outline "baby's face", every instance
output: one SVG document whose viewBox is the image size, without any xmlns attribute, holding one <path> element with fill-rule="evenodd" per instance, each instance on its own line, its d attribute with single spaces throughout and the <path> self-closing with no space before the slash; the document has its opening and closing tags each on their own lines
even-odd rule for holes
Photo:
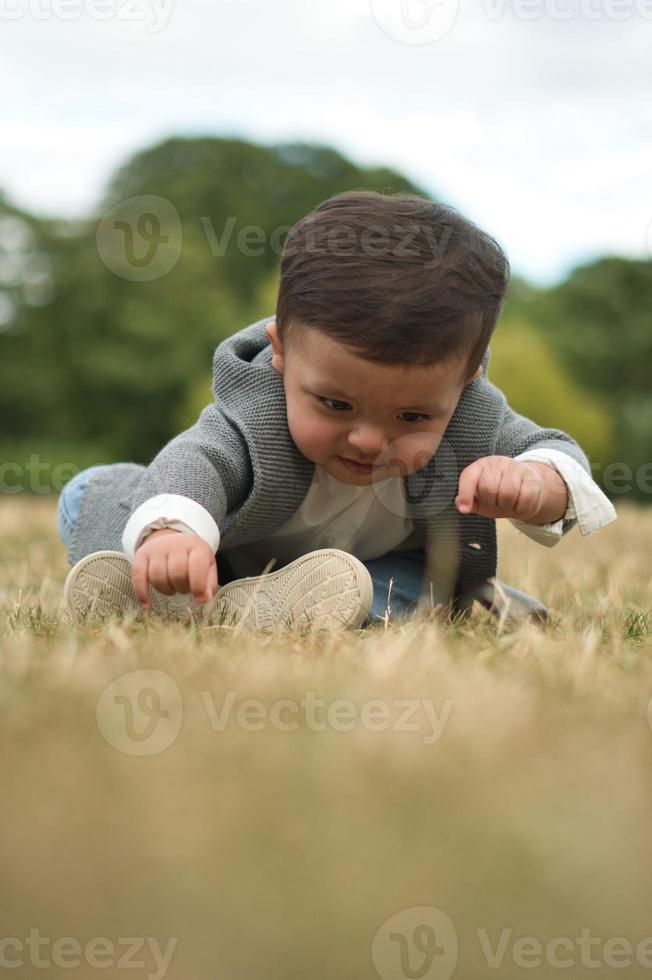
<svg viewBox="0 0 652 980">
<path fill-rule="evenodd" d="M 340 343 L 313 329 L 308 329 L 299 337 L 290 337 L 284 348 L 280 342 L 274 321 L 265 326 L 273 347 L 272 366 L 283 375 L 289 428 L 293 440 L 304 457 L 319 465 L 340 482 L 361 486 L 393 477 L 406 476 L 422 468 L 436 452 L 466 383 L 463 377 L 465 362 L 459 355 L 428 366 L 385 365 L 373 363 L 351 352 Z"/>
</svg>

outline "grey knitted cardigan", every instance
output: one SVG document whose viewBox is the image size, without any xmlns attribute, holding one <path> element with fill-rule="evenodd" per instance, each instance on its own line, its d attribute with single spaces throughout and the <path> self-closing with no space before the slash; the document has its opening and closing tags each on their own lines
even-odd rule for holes
<svg viewBox="0 0 652 980">
<path fill-rule="evenodd" d="M 196 500 L 211 514 L 221 531 L 220 552 L 264 537 L 287 522 L 299 508 L 311 484 L 315 465 L 299 452 L 288 430 L 283 378 L 271 365 L 272 349 L 264 327 L 274 317 L 268 317 L 237 332 L 217 346 L 213 364 L 213 403 L 204 408 L 195 424 L 171 440 L 146 467 L 135 463 L 118 463 L 93 475 L 87 487 L 69 550 L 70 564 L 96 550 L 122 550 L 121 536 L 130 514 L 147 499 L 162 493 L 180 494 Z M 495 520 L 475 515 L 460 516 L 453 505 L 461 471 L 475 459 L 495 454 L 513 457 L 533 447 L 548 447 L 567 453 L 590 473 L 590 466 L 580 447 L 560 430 L 542 428 L 511 410 L 503 394 L 487 378 L 489 351 L 485 352 L 482 375 L 465 387 L 438 451 L 421 470 L 403 478 L 408 511 L 426 554 L 430 597 L 442 603 L 496 574 L 497 557 Z M 576 522 L 564 521 L 564 533 Z"/>
</svg>

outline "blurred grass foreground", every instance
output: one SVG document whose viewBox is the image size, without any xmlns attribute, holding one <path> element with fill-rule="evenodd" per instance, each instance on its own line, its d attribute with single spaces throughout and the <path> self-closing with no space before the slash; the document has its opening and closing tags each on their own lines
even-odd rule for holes
<svg viewBox="0 0 652 980">
<path fill-rule="evenodd" d="M 465 624 L 445 629 L 425 616 L 342 635 L 260 634 L 151 620 L 72 624 L 60 601 L 67 560 L 55 534 L 52 499 L 0 500 L 0 578 L 2 801 L 0 808 L 0 960 L 13 977 L 165 977 L 181 980 L 283 980 L 523 977 L 648 977 L 652 960 L 651 788 L 652 592 L 652 512 L 622 505 L 619 521 L 584 541 L 576 531 L 556 549 L 542 549 L 501 524 L 501 577 L 544 599 L 554 612 L 547 626 L 497 624 L 481 609 Z"/>
</svg>

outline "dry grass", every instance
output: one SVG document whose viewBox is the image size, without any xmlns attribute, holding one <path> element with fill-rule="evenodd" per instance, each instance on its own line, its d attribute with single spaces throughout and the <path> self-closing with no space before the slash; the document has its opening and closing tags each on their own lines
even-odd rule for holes
<svg viewBox="0 0 652 980">
<path fill-rule="evenodd" d="M 576 939 L 583 928 L 602 941 L 585 953 L 575 944 L 568 976 L 649 976 L 646 965 L 611 967 L 628 957 L 605 940 L 620 936 L 634 944 L 651 933 L 652 737 L 646 714 L 652 687 L 652 511 L 621 508 L 619 522 L 586 540 L 577 532 L 550 551 L 501 526 L 501 577 L 547 602 L 556 613 L 547 627 L 504 628 L 479 610 L 468 623 L 446 630 L 425 618 L 340 636 L 261 635 L 151 621 L 74 625 L 59 604 L 67 563 L 54 531 L 53 502 L 13 500 L 0 503 L 0 584 L 2 792 L 0 823 L 1 936 L 25 939 L 32 927 L 48 938 L 73 937 L 83 946 L 96 936 L 110 938 L 121 956 L 120 936 L 178 940 L 166 977 L 184 980 L 361 980 L 379 975 L 371 961 L 372 938 L 385 919 L 414 906 L 434 906 L 447 912 L 460 943 L 456 978 L 555 976 L 561 971 L 544 954 L 541 967 L 525 970 L 512 944 L 521 936 Z M 126 738 L 126 706 L 101 693 L 113 680 L 141 669 L 164 672 L 148 676 L 135 728 L 156 727 L 151 742 Z M 11 971 L 14 977 L 156 976 L 152 955 L 139 952 L 140 969 L 29 965 Z M 424 956 L 412 947 L 412 974 L 400 968 L 397 936 L 374 947 L 381 976 L 392 979 L 409 975 L 446 980 L 446 955 L 436 954 L 430 972 L 418 971 Z M 512 929 L 500 969 L 487 965 L 477 931 L 485 929 L 494 947 L 503 929 Z M 412 731 L 400 731 L 401 699 L 416 702 Z M 220 732 L 210 720 L 230 696 L 233 712 Z M 393 929 L 419 940 L 407 914 Z M 157 690 L 171 714 L 151 717 Z M 269 714 L 275 704 L 281 723 L 296 720 L 294 730 L 284 732 Z M 325 703 L 310 714 L 308 691 Z M 432 711 L 439 713 L 440 738 L 432 727 Z M 166 698 L 177 691 L 182 714 Z M 329 709 L 332 723 L 316 731 Z"/>
</svg>

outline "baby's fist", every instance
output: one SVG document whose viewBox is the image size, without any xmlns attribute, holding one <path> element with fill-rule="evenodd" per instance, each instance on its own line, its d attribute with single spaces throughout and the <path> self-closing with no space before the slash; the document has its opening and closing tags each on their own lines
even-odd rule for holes
<svg viewBox="0 0 652 980">
<path fill-rule="evenodd" d="M 148 588 L 150 584 L 159 592 L 168 595 L 191 593 L 198 602 L 209 602 L 217 590 L 218 582 L 215 556 L 208 544 L 199 536 L 167 528 L 151 532 L 136 551 L 132 568 L 132 580 L 137 599 L 144 608 L 149 608 L 150 604 Z"/>
<path fill-rule="evenodd" d="M 515 460 L 509 457 L 495 455 L 481 458 L 465 468 L 460 477 L 456 506 L 461 514 L 475 513 L 485 517 L 514 519 L 526 522 L 543 524 L 560 519 L 565 514 L 568 504 L 568 492 L 565 482 L 553 467 L 544 463 Z"/>
</svg>

